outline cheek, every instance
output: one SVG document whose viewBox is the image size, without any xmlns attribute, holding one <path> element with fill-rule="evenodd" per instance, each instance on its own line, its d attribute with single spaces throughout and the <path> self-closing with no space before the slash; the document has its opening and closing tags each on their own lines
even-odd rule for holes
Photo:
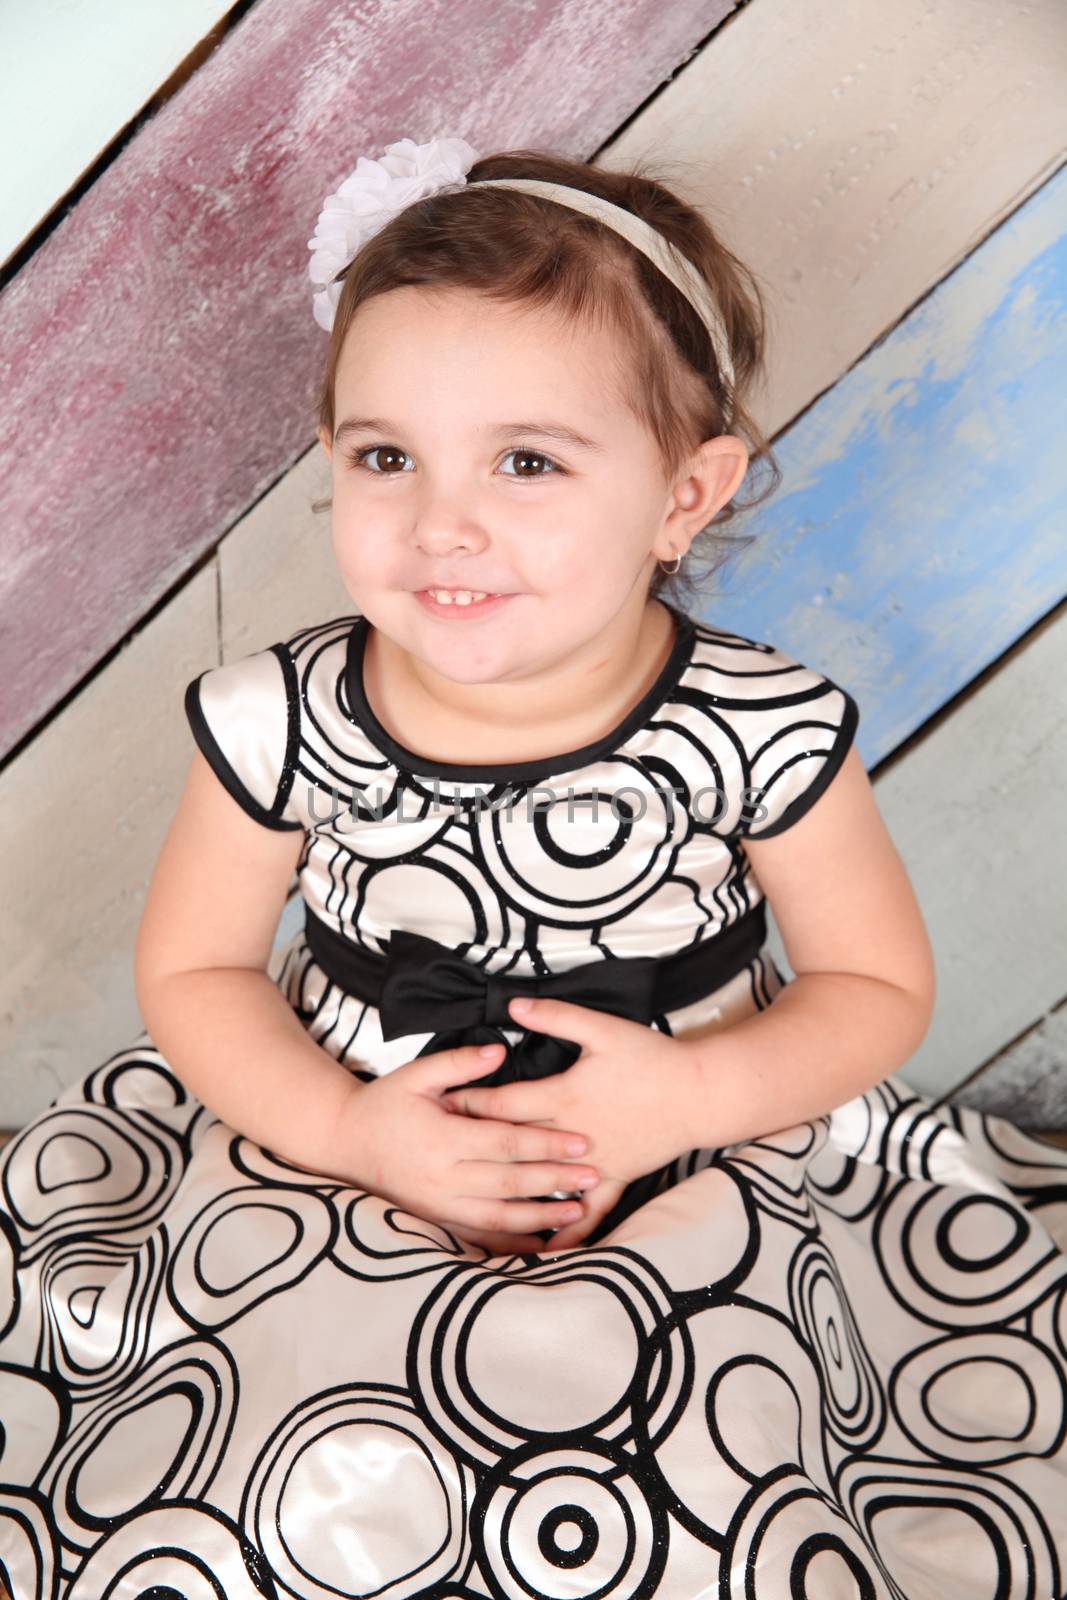
<svg viewBox="0 0 1067 1600">
<path fill-rule="evenodd" d="M 598 601 L 609 610 L 626 598 L 648 554 L 648 540 L 636 538 L 621 517 L 618 522 L 594 529 L 578 530 L 568 539 L 565 553 L 560 555 L 559 572 L 562 582 L 586 595 L 593 610 L 598 609 Z"/>
<path fill-rule="evenodd" d="M 529 576 L 543 578 L 546 590 L 586 581 L 599 588 L 606 578 L 606 566 L 614 568 L 622 548 L 613 506 L 596 505 L 587 500 L 565 504 L 539 507 L 539 515 L 520 524 L 514 534 L 505 529 L 501 529 L 501 542 L 514 556 L 517 570 Z"/>
<path fill-rule="evenodd" d="M 593 572 L 606 558 L 615 565 L 635 567 L 648 552 L 654 536 L 655 518 L 650 512 L 647 497 L 638 486 L 620 483 L 603 489 L 579 507 L 568 529 L 573 544 L 584 566 Z"/>
<path fill-rule="evenodd" d="M 359 571 L 358 547 L 355 539 L 340 526 L 335 513 L 331 529 L 331 547 L 336 565 L 343 574 L 350 574 Z"/>
<path fill-rule="evenodd" d="M 370 524 L 367 519 L 335 503 L 331 519 L 330 539 L 333 555 L 337 566 L 344 575 L 358 576 L 366 582 L 385 581 L 390 543 L 387 535 Z"/>
</svg>

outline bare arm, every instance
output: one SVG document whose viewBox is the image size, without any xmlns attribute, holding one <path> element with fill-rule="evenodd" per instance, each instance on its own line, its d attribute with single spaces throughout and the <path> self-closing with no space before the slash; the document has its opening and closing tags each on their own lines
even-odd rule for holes
<svg viewBox="0 0 1067 1600">
<path fill-rule="evenodd" d="M 585 1168 L 574 1160 L 587 1141 L 563 1130 L 514 1127 L 457 1116 L 441 1099 L 444 1089 L 492 1070 L 475 1046 L 458 1046 L 409 1063 L 365 1084 L 313 1041 L 266 970 L 277 921 L 304 834 L 267 828 L 251 819 L 222 786 L 198 750 L 152 878 L 135 951 L 135 983 L 142 1016 L 151 1036 L 188 1090 L 228 1125 L 296 1166 L 390 1197 L 415 1214 L 443 1220 L 460 1236 L 495 1251 L 544 1248 L 536 1230 L 573 1217 L 570 1202 L 532 1198 L 563 1188 Z"/>
<path fill-rule="evenodd" d="M 279 915 L 304 837 L 300 830 L 273 830 L 253 821 L 227 792 L 197 749 L 190 766 L 186 786 L 154 869 L 135 949 L 134 970 L 137 1001 L 150 1036 L 191 1093 L 230 1126 L 289 1161 L 329 1175 L 352 1177 L 338 1136 L 343 1117 L 363 1085 L 310 1037 L 266 970 Z"/>
<path fill-rule="evenodd" d="M 820 1116 L 886 1078 L 913 1054 L 928 1029 L 935 997 L 935 970 L 928 935 L 908 876 L 882 819 L 858 751 L 853 746 L 829 787 L 807 814 L 776 838 L 746 841 L 744 848 L 773 909 L 795 976 L 766 1010 L 693 1041 L 695 1122 L 715 1145 L 734 1144 Z"/>
</svg>

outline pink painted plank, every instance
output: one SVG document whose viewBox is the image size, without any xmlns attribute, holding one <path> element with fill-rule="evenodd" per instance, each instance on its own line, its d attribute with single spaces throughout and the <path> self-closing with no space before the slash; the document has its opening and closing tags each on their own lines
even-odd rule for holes
<svg viewBox="0 0 1067 1600">
<path fill-rule="evenodd" d="M 734 5 L 729 0 L 401 0 L 369 7 L 365 0 L 260 0 L 183 89 L 138 134 L 8 286 L 2 304 L 0 475 L 4 544 L 0 567 L 0 756 L 10 751 L 309 445 L 325 336 L 312 320 L 306 248 L 322 198 L 354 167 L 356 158 L 398 138 L 461 134 L 479 151 L 534 143 L 588 156 L 685 60 Z"/>
</svg>

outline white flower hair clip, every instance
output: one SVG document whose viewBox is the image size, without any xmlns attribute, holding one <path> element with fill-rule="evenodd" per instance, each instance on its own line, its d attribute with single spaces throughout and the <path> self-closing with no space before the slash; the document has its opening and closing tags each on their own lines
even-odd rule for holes
<svg viewBox="0 0 1067 1600">
<path fill-rule="evenodd" d="M 365 242 L 411 203 L 447 189 L 460 190 L 467 185 L 467 174 L 479 156 L 462 137 L 446 137 L 419 144 L 407 137 L 387 146 L 381 159 L 359 158 L 354 172 L 324 202 L 309 248 L 313 252 L 308 271 L 318 291 L 312 296 L 315 321 L 330 333 L 344 282 L 335 281 Z M 614 229 L 635 248 L 643 252 L 691 303 L 709 331 L 720 375 L 732 390 L 735 380 L 726 333 L 707 280 L 675 246 L 640 216 L 582 188 L 534 179 L 476 179 L 471 186 L 507 188 L 548 199 L 575 209 Z"/>
<path fill-rule="evenodd" d="M 335 281 L 339 272 L 347 266 L 365 242 L 410 204 L 450 187 L 463 188 L 467 173 L 478 157 L 471 145 L 461 137 L 446 137 L 418 145 L 409 137 L 385 146 L 385 154 L 377 161 L 361 155 L 353 173 L 325 200 L 308 247 L 313 253 L 309 263 L 309 278 L 320 288 L 313 296 L 313 311 L 317 324 L 331 332 L 343 283 Z"/>
</svg>

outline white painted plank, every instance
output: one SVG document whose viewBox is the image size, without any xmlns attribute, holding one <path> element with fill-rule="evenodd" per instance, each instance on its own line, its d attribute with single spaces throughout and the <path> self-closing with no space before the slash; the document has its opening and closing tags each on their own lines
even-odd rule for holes
<svg viewBox="0 0 1067 1600">
<path fill-rule="evenodd" d="M 331 483 L 328 459 L 317 441 L 272 490 L 237 525 L 219 547 L 223 659 L 227 662 L 286 638 L 300 626 L 350 613 L 357 608 L 342 583 L 331 547 L 329 510 L 313 511 L 313 505 L 330 494 Z"/>
<path fill-rule="evenodd" d="M 217 577 L 213 562 L 200 571 L 150 626 L 134 637 L 4 773 L 0 791 L 0 902 L 6 910 L 0 926 L 0 1125 L 17 1126 L 39 1110 L 66 1084 L 136 1036 L 143 1027 L 136 1004 L 131 960 L 148 882 L 180 793 L 193 748 L 184 714 L 181 691 L 196 673 L 217 662 Z"/>
<path fill-rule="evenodd" d="M 310 509 L 331 487 L 326 457 L 317 443 L 222 543 L 218 560 L 201 570 L 4 772 L 0 782 L 0 902 L 10 909 L 0 928 L 0 1126 L 19 1126 L 76 1075 L 133 1039 L 142 1027 L 133 987 L 132 954 L 151 871 L 179 796 L 193 748 L 182 706 L 184 686 L 202 668 L 267 646 L 303 624 L 352 610 L 330 550 L 329 514 Z M 303 919 L 302 901 L 292 899 L 282 917 L 274 947 L 278 950 Z M 226 597 L 221 651 L 217 628 L 219 591 Z"/>
<path fill-rule="evenodd" d="M 938 992 L 933 1022 L 920 1048 L 899 1071 L 905 1081 L 927 1096 L 946 1095 L 1062 1000 L 1067 972 L 1067 913 L 1062 886 L 1067 882 L 1067 831 L 1063 819 L 1063 796 L 1067 789 L 1067 605 L 873 784 L 879 807 L 911 879 L 929 930 L 937 969 Z M 1067 1053 L 1058 1056 L 1056 1093 L 1067 1099 Z M 784 974 L 792 976 L 776 926 L 772 946 Z"/>
<path fill-rule="evenodd" d="M 5 0 L 0 7 L 0 150 L 4 151 L 4 180 L 0 190 L 0 262 L 6 261 L 231 7 L 223 0 L 176 0 L 146 5 L 143 0 Z"/>
<path fill-rule="evenodd" d="M 737 13 L 599 157 L 609 168 L 648 158 L 658 169 L 671 164 L 671 181 L 704 207 L 730 246 L 763 279 L 770 303 L 773 349 L 754 411 L 764 430 L 775 434 L 839 376 L 1062 162 L 1067 144 L 1067 13 L 1059 0 L 787 0 L 759 0 Z"/>
</svg>

